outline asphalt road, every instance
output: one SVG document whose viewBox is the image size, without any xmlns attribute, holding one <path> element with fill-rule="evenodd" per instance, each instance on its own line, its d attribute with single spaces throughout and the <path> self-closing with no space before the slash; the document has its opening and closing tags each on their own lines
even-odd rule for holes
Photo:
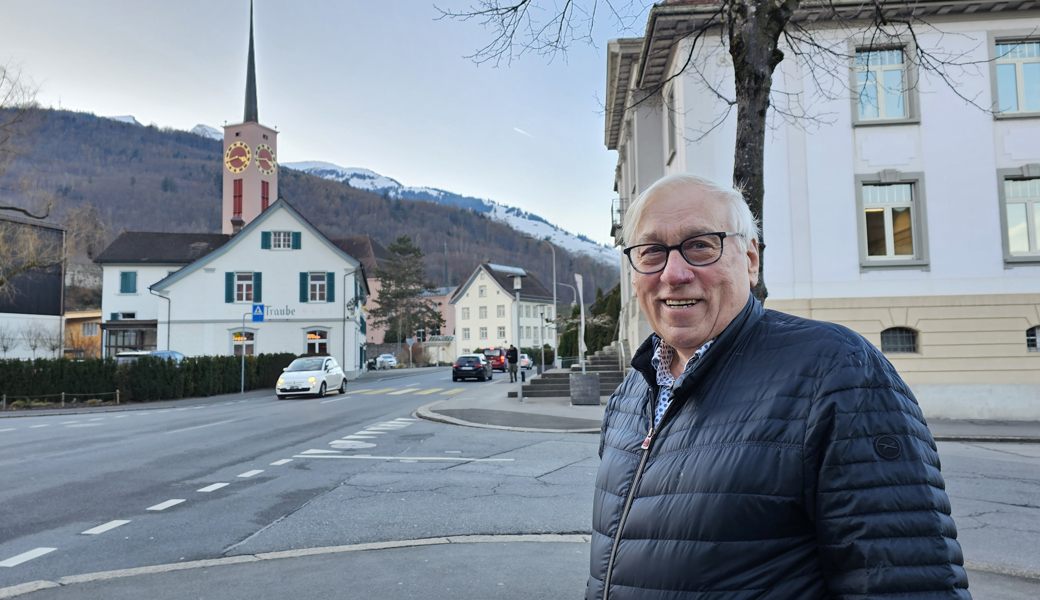
<svg viewBox="0 0 1040 600">
<path fill-rule="evenodd" d="M 412 411 L 451 393 L 486 394 L 507 381 L 451 383 L 447 370 L 428 370 L 403 378 L 352 382 L 348 395 L 286 401 L 262 394 L 175 403 L 161 409 L 0 419 L 0 587 L 87 573 L 312 548 L 450 536 L 533 534 L 587 534 L 591 528 L 592 485 L 598 464 L 596 435 L 529 433 L 468 428 L 414 420 Z M 466 543 L 327 554 L 141 575 L 43 590 L 25 596 L 30 599 L 163 598 L 575 598 L 583 593 L 588 561 L 587 543 L 500 543 L 489 537 L 489 543 Z M 1040 572 L 1040 445 L 940 443 L 943 470 L 966 556 L 973 595 L 982 600 L 1040 599 L 1040 580 L 1012 576 Z"/>
</svg>

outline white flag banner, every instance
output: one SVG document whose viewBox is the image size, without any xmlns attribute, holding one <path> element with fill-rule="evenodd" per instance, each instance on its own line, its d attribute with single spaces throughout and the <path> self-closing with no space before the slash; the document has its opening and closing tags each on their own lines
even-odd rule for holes
<svg viewBox="0 0 1040 600">
<path fill-rule="evenodd" d="M 576 289 L 580 310 L 579 345 L 579 351 L 582 356 L 587 352 L 587 347 L 585 341 L 585 313 L 583 297 L 583 280 L 582 275 L 575 273 Z"/>
</svg>

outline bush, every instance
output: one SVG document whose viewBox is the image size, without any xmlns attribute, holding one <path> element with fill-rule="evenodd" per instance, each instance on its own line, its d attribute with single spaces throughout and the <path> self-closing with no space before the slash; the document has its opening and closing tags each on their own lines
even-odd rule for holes
<svg viewBox="0 0 1040 600">
<path fill-rule="evenodd" d="M 532 361 L 532 365 L 539 365 L 541 360 L 541 353 L 544 347 L 545 365 L 552 365 L 555 358 L 552 348 L 546 343 L 543 348 L 535 347 L 525 347 L 521 348 L 521 354 L 527 354 Z"/>
<path fill-rule="evenodd" d="M 181 362 L 145 356 L 119 367 L 113 359 L 37 359 L 33 361 L 0 360 L 0 392 L 12 396 L 38 396 L 66 392 L 66 396 L 85 397 L 110 393 L 119 389 L 121 401 L 146 401 L 205 396 L 237 392 L 241 388 L 242 366 L 241 357 L 225 356 L 188 357 Z M 284 367 L 297 357 L 293 354 L 281 353 L 245 357 L 245 386 L 247 390 L 273 387 Z"/>
</svg>

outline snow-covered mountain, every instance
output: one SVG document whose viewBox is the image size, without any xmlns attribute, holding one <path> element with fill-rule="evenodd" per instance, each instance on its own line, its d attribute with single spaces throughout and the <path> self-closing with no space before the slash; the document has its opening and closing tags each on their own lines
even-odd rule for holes
<svg viewBox="0 0 1040 600">
<path fill-rule="evenodd" d="M 207 138 L 222 141 L 224 136 L 223 131 L 219 130 L 219 129 L 202 124 L 199 124 L 190 130 L 191 133 Z"/>
<path fill-rule="evenodd" d="M 619 257 L 616 249 L 597 243 L 582 235 L 575 235 L 556 226 L 539 216 L 514 207 L 502 205 L 494 201 L 466 196 L 434 188 L 405 186 L 396 180 L 362 168 L 347 168 L 321 161 L 282 163 L 281 166 L 300 171 L 326 179 L 348 184 L 352 187 L 382 194 L 394 199 L 422 200 L 444 205 L 456 206 L 488 214 L 491 218 L 505 223 L 516 230 L 539 239 L 547 239 L 557 246 L 571 252 L 587 255 L 602 263 L 616 265 Z"/>
<path fill-rule="evenodd" d="M 135 116 L 129 115 L 122 116 L 116 116 L 104 117 L 113 120 L 138 126 L 142 126 L 142 124 L 136 120 Z"/>
</svg>

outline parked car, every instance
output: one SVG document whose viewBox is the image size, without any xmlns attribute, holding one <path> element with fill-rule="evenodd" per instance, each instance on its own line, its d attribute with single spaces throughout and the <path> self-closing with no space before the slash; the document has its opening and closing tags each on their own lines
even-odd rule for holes
<svg viewBox="0 0 1040 600">
<path fill-rule="evenodd" d="M 498 370 L 504 373 L 506 372 L 506 362 L 505 349 L 501 348 L 488 348 L 483 350 L 483 354 L 490 363 L 493 370 Z"/>
<path fill-rule="evenodd" d="M 519 368 L 529 370 L 533 369 L 533 362 L 527 354 L 521 354 L 519 358 Z"/>
<path fill-rule="evenodd" d="M 124 351 L 116 354 L 116 359 L 117 365 L 125 365 L 134 362 L 139 358 L 143 356 L 148 356 L 152 353 L 149 351 L 139 350 L 141 351 Z"/>
<path fill-rule="evenodd" d="M 344 372 L 333 357 L 302 357 L 295 360 L 284 370 L 276 385 L 276 394 L 279 401 L 291 396 L 312 395 L 323 398 L 328 390 L 337 390 L 341 393 L 346 393 L 347 383 Z"/>
<path fill-rule="evenodd" d="M 397 361 L 396 357 L 392 354 L 383 354 L 377 357 L 376 362 L 377 369 L 382 369 L 393 368 L 397 366 Z"/>
<path fill-rule="evenodd" d="M 182 362 L 185 358 L 185 355 L 176 351 L 165 350 L 163 351 L 152 351 L 148 354 L 153 357 L 165 360 L 170 359 L 178 363 Z"/>
<path fill-rule="evenodd" d="M 475 378 L 481 381 L 491 380 L 493 376 L 491 364 L 484 356 L 477 354 L 460 355 L 453 364 L 452 381 L 457 381 L 461 379 Z"/>
</svg>

